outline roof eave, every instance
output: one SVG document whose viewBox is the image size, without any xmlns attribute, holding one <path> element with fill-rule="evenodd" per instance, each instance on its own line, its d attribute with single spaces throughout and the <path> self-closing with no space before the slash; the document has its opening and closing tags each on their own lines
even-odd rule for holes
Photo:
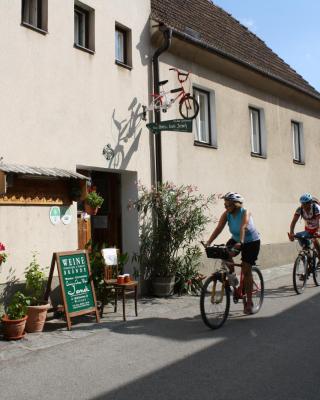
<svg viewBox="0 0 320 400">
<path fill-rule="evenodd" d="M 231 55 L 224 51 L 212 46 L 207 43 L 193 37 L 171 26 L 168 25 L 166 26 L 172 30 L 173 37 L 174 36 L 198 46 L 227 59 L 235 63 L 239 64 L 256 72 L 264 76 L 274 80 L 281 83 L 302 93 L 309 96 L 314 99 L 320 101 L 320 93 L 317 95 L 310 92 L 279 77 L 265 71 L 264 71 L 257 67 L 238 58 Z"/>
</svg>

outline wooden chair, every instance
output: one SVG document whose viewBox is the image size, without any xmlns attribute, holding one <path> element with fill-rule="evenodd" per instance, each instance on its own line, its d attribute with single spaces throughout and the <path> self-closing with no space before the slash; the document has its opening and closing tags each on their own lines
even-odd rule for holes
<svg viewBox="0 0 320 400">
<path fill-rule="evenodd" d="M 137 307 L 137 291 L 138 283 L 137 281 L 133 281 L 121 283 L 118 283 L 117 278 L 119 274 L 119 264 L 118 262 L 120 253 L 118 249 L 114 249 L 102 249 L 101 252 L 105 263 L 104 272 L 104 282 L 106 286 L 107 291 L 113 291 L 115 299 L 114 308 L 114 312 L 117 312 L 117 308 L 118 296 L 120 294 L 122 299 L 123 307 L 123 320 L 126 320 L 125 312 L 126 294 L 134 293 L 135 305 L 135 315 L 138 316 Z M 104 305 L 102 305 L 101 312 L 101 317 L 102 317 Z"/>
</svg>

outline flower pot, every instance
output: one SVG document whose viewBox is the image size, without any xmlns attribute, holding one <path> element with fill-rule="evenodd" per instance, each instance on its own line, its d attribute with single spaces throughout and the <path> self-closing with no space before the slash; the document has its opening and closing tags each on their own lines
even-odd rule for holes
<svg viewBox="0 0 320 400">
<path fill-rule="evenodd" d="M 175 280 L 175 276 L 171 276 L 169 277 L 157 277 L 153 278 L 152 282 L 153 294 L 158 297 L 167 297 L 173 295 L 174 286 Z"/>
<path fill-rule="evenodd" d="M 26 331 L 29 333 L 42 332 L 46 320 L 47 312 L 50 307 L 50 303 L 46 303 L 46 304 L 34 306 L 29 306 L 27 307 L 28 311 L 27 310 L 28 319 L 26 323 Z"/>
<path fill-rule="evenodd" d="M 99 207 L 93 208 L 87 203 L 85 202 L 84 204 L 85 212 L 90 215 L 96 215 L 98 213 Z"/>
<path fill-rule="evenodd" d="M 4 315 L 1 320 L 2 321 L 4 338 L 8 340 L 17 340 L 22 338 L 25 334 L 25 327 L 28 316 L 25 316 L 24 318 L 16 320 L 10 320 L 7 315 Z"/>
</svg>

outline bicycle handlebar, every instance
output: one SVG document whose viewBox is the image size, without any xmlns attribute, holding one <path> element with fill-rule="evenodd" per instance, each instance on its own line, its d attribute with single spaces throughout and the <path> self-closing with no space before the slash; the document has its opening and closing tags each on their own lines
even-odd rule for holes
<svg viewBox="0 0 320 400">
<path fill-rule="evenodd" d="M 315 239 L 320 238 L 320 234 L 310 234 L 310 236 L 305 238 L 304 239 Z M 303 238 L 300 237 L 295 234 L 293 235 L 294 237 L 294 239 L 303 239 Z M 290 235 L 288 232 L 288 236 L 290 239 Z"/>
<path fill-rule="evenodd" d="M 185 73 L 180 71 L 176 68 L 169 68 L 169 70 L 172 70 L 176 72 L 177 73 L 179 82 L 182 83 L 186 81 L 187 80 L 190 73 L 191 72 Z M 185 78 L 180 78 L 183 77 Z"/>
</svg>

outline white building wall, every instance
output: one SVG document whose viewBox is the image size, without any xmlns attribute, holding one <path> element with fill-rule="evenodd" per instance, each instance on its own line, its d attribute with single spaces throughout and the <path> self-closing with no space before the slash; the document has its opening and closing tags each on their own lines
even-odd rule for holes
<svg viewBox="0 0 320 400">
<path fill-rule="evenodd" d="M 44 35 L 21 25 L 21 0 L 2 0 L 0 4 L 0 41 L 1 45 L 0 82 L 0 156 L 7 163 L 46 167 L 56 167 L 74 170 L 79 166 L 87 166 L 121 172 L 129 171 L 148 186 L 151 181 L 149 133 L 141 119 L 142 105 L 148 103 L 149 72 L 152 50 L 150 44 L 149 26 L 150 0 L 139 0 L 139 4 L 129 0 L 116 1 L 86 0 L 82 2 L 95 10 L 95 55 L 74 48 L 74 1 L 48 0 L 48 34 Z M 49 206 L 0 206 L 0 240 L 6 244 L 10 256 L 6 265 L 14 268 L 16 276 L 20 278 L 30 258 L 31 251 L 37 251 L 42 265 L 49 265 L 53 251 L 77 249 L 77 231 L 76 210 L 73 206 L 74 217 L 72 224 L 67 226 L 53 226 L 49 220 Z M 132 30 L 132 71 L 115 64 L 115 21 Z M 130 238 L 131 230 L 137 231 L 137 220 L 134 226 L 124 232 L 124 241 L 130 250 L 137 247 L 137 236 Z M 116 151 L 113 160 L 107 161 L 101 153 L 107 143 Z M 129 184 L 124 190 L 127 197 L 122 197 L 123 209 L 127 200 L 133 194 Z M 6 272 L 4 266 L 0 275 L 0 283 L 6 282 Z"/>
</svg>

